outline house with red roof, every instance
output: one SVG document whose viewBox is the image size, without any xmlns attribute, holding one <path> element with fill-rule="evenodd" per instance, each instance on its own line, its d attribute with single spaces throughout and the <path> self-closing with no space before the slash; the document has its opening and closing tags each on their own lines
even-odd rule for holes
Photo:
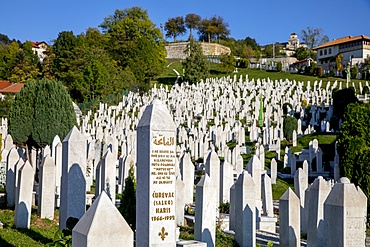
<svg viewBox="0 0 370 247">
<path fill-rule="evenodd" d="M 3 99 L 4 99 L 5 95 L 10 94 L 14 95 L 17 93 L 19 93 L 24 86 L 24 83 L 11 83 L 10 81 L 4 80 L 0 80 L 0 98 Z"/>
<path fill-rule="evenodd" d="M 335 57 L 339 54 L 343 54 L 342 64 L 343 68 L 347 67 L 348 63 L 351 66 L 355 65 L 359 66 L 368 57 L 370 57 L 370 37 L 363 35 L 357 36 L 348 36 L 341 38 L 335 39 L 331 41 L 313 48 L 313 50 L 317 52 L 317 56 L 316 59 L 317 65 L 322 67 L 323 71 L 335 70 L 336 61 Z"/>
<path fill-rule="evenodd" d="M 43 61 L 46 56 L 46 53 L 48 49 L 49 46 L 43 41 L 39 42 L 31 42 L 32 46 L 32 49 L 38 57 L 40 61 L 40 62 L 44 62 Z"/>
</svg>

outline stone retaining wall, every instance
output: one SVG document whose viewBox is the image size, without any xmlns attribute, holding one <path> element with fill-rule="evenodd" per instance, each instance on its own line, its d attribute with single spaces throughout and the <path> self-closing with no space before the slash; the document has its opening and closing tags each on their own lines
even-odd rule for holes
<svg viewBox="0 0 370 247">
<path fill-rule="evenodd" d="M 185 59 L 188 55 L 184 52 L 188 43 L 189 42 L 177 42 L 175 43 L 170 43 L 165 46 L 165 47 L 167 54 L 166 58 L 176 58 Z M 200 42 L 203 52 L 203 54 L 207 56 L 217 56 L 223 54 L 230 54 L 231 52 L 230 48 L 219 44 L 213 43 L 206 43 L 202 42 L 201 44 Z"/>
</svg>

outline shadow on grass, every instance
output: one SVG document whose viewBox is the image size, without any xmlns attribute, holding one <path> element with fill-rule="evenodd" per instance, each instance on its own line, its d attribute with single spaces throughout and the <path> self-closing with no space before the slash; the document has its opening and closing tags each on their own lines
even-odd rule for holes
<svg viewBox="0 0 370 247">
<path fill-rule="evenodd" d="M 15 246 L 9 243 L 1 237 L 0 238 L 0 246 L 5 247 L 13 247 Z"/>
<path fill-rule="evenodd" d="M 47 238 L 41 234 L 37 232 L 32 229 L 15 229 L 18 231 L 26 235 L 34 240 L 43 244 L 47 244 L 48 243 L 53 242 L 53 240 L 48 238 Z"/>
</svg>

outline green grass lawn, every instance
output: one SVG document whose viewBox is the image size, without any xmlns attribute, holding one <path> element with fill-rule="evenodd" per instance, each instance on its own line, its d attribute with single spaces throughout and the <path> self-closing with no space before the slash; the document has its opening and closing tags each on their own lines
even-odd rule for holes
<svg viewBox="0 0 370 247">
<path fill-rule="evenodd" d="M 0 221 L 4 223 L 4 228 L 0 230 L 0 246 L 4 247 L 7 246 L 44 246 L 46 243 L 53 242 L 53 238 L 58 229 L 58 211 L 56 211 L 55 218 L 54 220 L 42 219 L 33 211 L 31 216 L 31 220 L 30 229 L 16 229 L 14 226 L 14 211 L 9 209 L 0 209 Z"/>
<path fill-rule="evenodd" d="M 277 177 L 276 184 L 273 184 L 272 187 L 273 200 L 279 200 L 281 196 L 285 193 L 285 192 L 290 186 L 294 191 L 294 185 L 292 184 L 290 184 L 285 181 L 278 178 Z"/>
</svg>

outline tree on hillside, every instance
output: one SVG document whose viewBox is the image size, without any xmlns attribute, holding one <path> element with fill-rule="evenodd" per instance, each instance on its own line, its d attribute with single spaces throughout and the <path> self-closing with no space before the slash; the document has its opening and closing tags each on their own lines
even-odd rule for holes
<svg viewBox="0 0 370 247">
<path fill-rule="evenodd" d="M 21 45 L 21 42 L 18 40 L 12 39 L 11 41 L 7 35 L 3 34 L 0 33 L 0 44 L 6 45 L 10 45 L 13 41 L 14 42 L 18 43 L 18 45 Z"/>
<path fill-rule="evenodd" d="M 100 26 L 105 34 L 107 35 L 108 40 L 106 49 L 117 64 L 122 70 L 131 71 L 135 76 L 135 81 L 148 85 L 151 79 L 155 78 L 163 72 L 165 64 L 165 58 L 166 54 L 163 39 L 161 32 L 149 18 L 146 10 L 139 7 L 133 7 L 125 10 L 116 10 L 114 14 L 104 19 L 103 23 Z M 143 84 L 141 88 L 146 87 Z"/>
<path fill-rule="evenodd" d="M 206 41 L 210 42 L 215 39 L 219 40 L 221 38 L 225 38 L 230 34 L 230 30 L 228 28 L 228 23 L 224 22 L 223 18 L 219 16 L 213 16 L 212 18 L 208 19 L 206 18 L 201 21 L 199 25 L 198 32 L 200 42 L 201 41 Z"/>
<path fill-rule="evenodd" d="M 261 49 L 260 48 L 255 39 L 248 36 L 248 37 L 245 38 L 244 41 L 246 45 L 251 46 L 253 50 L 257 51 Z"/>
<path fill-rule="evenodd" d="M 324 34 L 324 33 L 323 29 L 319 28 L 317 28 L 307 27 L 307 28 L 301 31 L 301 37 L 302 41 L 306 43 L 309 50 L 310 50 L 314 47 L 328 42 L 329 40 L 328 36 Z"/>
<path fill-rule="evenodd" d="M 176 42 L 176 37 L 182 35 L 186 32 L 184 18 L 181 16 L 176 16 L 178 17 L 170 18 L 169 18 L 167 22 L 165 22 L 164 30 L 166 31 L 166 37 L 168 38 L 172 37 L 174 38 L 174 42 Z"/>
<path fill-rule="evenodd" d="M 185 24 L 187 28 L 188 28 L 190 33 L 189 37 L 193 36 L 192 35 L 192 31 L 193 29 L 197 29 L 201 20 L 201 17 L 199 15 L 192 13 L 188 14 L 187 14 L 185 18 Z"/>
<path fill-rule="evenodd" d="M 219 56 L 219 59 L 221 63 L 221 67 L 220 65 L 222 71 L 229 75 L 230 74 L 235 70 L 236 62 L 236 58 L 235 60 L 234 55 L 230 54 L 230 55 L 223 54 Z"/>
<path fill-rule="evenodd" d="M 369 167 L 370 159 L 370 126 L 368 122 L 370 118 L 370 104 L 354 103 L 349 104 L 344 114 L 344 120 L 339 134 L 338 143 L 338 152 L 340 155 L 340 175 L 349 178 L 355 185 L 360 187 L 368 198 L 368 211 L 369 213 L 370 187 L 370 165 Z"/>
<path fill-rule="evenodd" d="M 97 100 L 101 100 L 106 96 L 112 94 L 116 94 L 120 92 L 124 89 L 131 89 L 136 82 L 135 77 L 130 69 L 123 68 L 119 65 L 117 60 L 114 59 L 106 47 L 108 47 L 108 35 L 104 35 L 97 28 L 88 28 L 85 33 L 74 36 L 72 32 L 62 32 L 55 41 L 50 54 L 44 61 L 42 65 L 42 71 L 44 76 L 51 79 L 55 76 L 59 80 L 63 81 L 72 98 L 79 102 L 87 102 Z"/>
<path fill-rule="evenodd" d="M 298 60 L 302 60 L 308 58 L 310 56 L 310 52 L 309 51 L 306 47 L 300 47 L 296 49 L 294 54 L 292 56 L 297 58 Z"/>
<path fill-rule="evenodd" d="M 218 41 L 222 38 L 226 38 L 230 33 L 230 30 L 228 29 L 229 25 L 228 23 L 224 21 L 224 19 L 220 16 L 215 16 L 210 19 L 211 21 L 211 25 L 215 27 L 215 37 Z"/>
<path fill-rule="evenodd" d="M 292 140 L 293 131 L 296 130 L 297 132 L 298 124 L 297 119 L 294 117 L 290 116 L 286 116 L 284 119 L 283 126 L 283 130 L 285 138 L 289 140 Z"/>
<path fill-rule="evenodd" d="M 17 56 L 19 52 L 20 48 L 18 43 L 13 41 L 10 45 L 6 46 L 0 46 L 2 47 L 0 51 L 0 79 L 7 79 L 11 76 L 13 68 L 17 65 Z"/>
<path fill-rule="evenodd" d="M 189 82 L 190 84 L 199 82 L 201 79 L 205 79 L 208 77 L 209 73 L 209 63 L 206 59 L 206 58 L 203 54 L 202 49 L 199 43 L 196 43 L 193 38 L 191 38 L 187 46 L 186 53 L 189 54 L 188 56 L 183 63 L 183 66 L 185 73 L 182 81 Z"/>
<path fill-rule="evenodd" d="M 8 131 L 12 136 L 15 143 L 29 150 L 33 147 L 39 149 L 51 144 L 55 135 L 59 135 L 63 139 L 74 125 L 76 125 L 76 117 L 71 99 L 61 82 L 56 81 L 46 80 L 42 79 L 37 81 L 30 81 L 26 83 L 24 88 L 16 96 L 9 113 L 9 124 Z"/>
<path fill-rule="evenodd" d="M 32 80 L 37 78 L 40 76 L 39 67 L 39 60 L 37 55 L 33 52 L 32 48 L 32 44 L 28 41 L 23 44 L 21 49 L 18 52 L 16 56 L 15 63 L 16 65 L 12 68 L 11 73 L 11 74 L 8 79 L 13 82 L 24 82 L 28 80 Z"/>
</svg>

